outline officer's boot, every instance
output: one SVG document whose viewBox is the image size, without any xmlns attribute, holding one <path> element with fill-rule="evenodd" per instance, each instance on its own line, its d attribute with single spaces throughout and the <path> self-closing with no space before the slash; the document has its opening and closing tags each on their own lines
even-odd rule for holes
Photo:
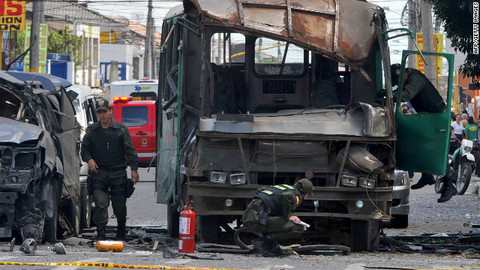
<svg viewBox="0 0 480 270">
<path fill-rule="evenodd" d="M 435 180 L 432 174 L 423 173 L 419 181 L 415 184 L 411 186 L 411 189 L 418 189 L 423 187 L 426 185 L 431 185 L 435 184 Z"/>
<path fill-rule="evenodd" d="M 443 190 L 441 196 L 441 197 L 436 201 L 440 203 L 445 202 L 449 200 L 455 195 L 457 194 L 457 191 L 453 181 L 448 177 L 445 177 Z"/>
<path fill-rule="evenodd" d="M 119 240 L 125 240 L 126 238 L 126 224 L 124 223 L 119 223 L 117 227 L 116 239 Z"/>
<path fill-rule="evenodd" d="M 108 239 L 106 237 L 106 232 L 105 227 L 98 227 L 97 230 L 97 240 L 104 240 Z"/>
</svg>

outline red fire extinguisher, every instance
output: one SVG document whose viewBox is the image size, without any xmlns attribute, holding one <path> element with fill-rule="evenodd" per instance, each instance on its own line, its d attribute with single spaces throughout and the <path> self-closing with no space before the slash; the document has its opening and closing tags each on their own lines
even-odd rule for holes
<svg viewBox="0 0 480 270">
<path fill-rule="evenodd" d="M 195 230 L 196 214 L 193 210 L 193 201 L 189 201 L 185 206 L 185 210 L 180 213 L 179 222 L 179 237 L 178 246 L 179 252 L 186 253 L 193 253 L 195 250 Z"/>
</svg>

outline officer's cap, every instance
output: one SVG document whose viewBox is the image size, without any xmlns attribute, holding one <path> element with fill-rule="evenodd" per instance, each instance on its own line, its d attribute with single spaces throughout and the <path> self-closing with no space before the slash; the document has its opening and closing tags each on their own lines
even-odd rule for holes
<svg viewBox="0 0 480 270">
<path fill-rule="evenodd" d="M 100 99 L 96 102 L 96 109 L 97 113 L 99 111 L 107 111 L 111 108 L 108 101 L 105 99 L 102 98 Z"/>
<path fill-rule="evenodd" d="M 391 71 L 392 87 L 398 85 L 401 71 L 401 65 L 399 64 L 395 64 L 391 65 Z"/>
<path fill-rule="evenodd" d="M 301 178 L 295 185 L 295 187 L 303 194 L 308 194 L 311 198 L 314 187 L 310 180 L 306 178 Z"/>
</svg>

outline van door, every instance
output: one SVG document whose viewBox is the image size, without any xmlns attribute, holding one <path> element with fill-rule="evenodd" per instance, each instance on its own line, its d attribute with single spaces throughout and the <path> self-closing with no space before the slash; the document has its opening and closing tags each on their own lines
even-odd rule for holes
<svg viewBox="0 0 480 270">
<path fill-rule="evenodd" d="M 147 132 L 147 137 L 149 142 L 148 155 L 149 163 L 155 158 L 156 152 L 156 107 L 155 103 L 151 102 L 153 103 L 148 106 L 148 118 L 149 120 Z M 154 160 L 151 164 L 155 165 Z"/>
<path fill-rule="evenodd" d="M 150 116 L 153 114 L 154 108 L 153 103 L 139 103 L 134 101 L 126 103 L 121 109 L 121 122 L 127 126 L 131 135 L 133 143 L 137 151 L 140 163 L 150 163 L 155 153 L 155 138 L 154 134 L 155 128 L 155 119 Z"/>
<path fill-rule="evenodd" d="M 401 102 L 396 103 L 395 119 L 397 132 L 396 151 L 397 168 L 404 170 L 442 175 L 446 174 L 447 159 L 450 133 L 451 113 L 451 104 L 453 73 L 453 66 L 454 56 L 450 54 L 423 52 L 424 55 L 433 55 L 440 56 L 448 61 L 448 76 L 446 92 L 442 93 L 446 104 L 446 109 L 441 113 L 421 113 L 406 115 L 402 114 L 401 109 Z M 397 95 L 399 101 L 404 83 L 403 78 L 405 70 L 405 65 L 407 57 L 414 57 L 414 55 L 419 54 L 417 51 L 404 51 L 402 55 L 402 67 L 400 77 L 399 88 Z M 434 61 L 430 61 L 428 65 L 435 65 Z"/>
</svg>

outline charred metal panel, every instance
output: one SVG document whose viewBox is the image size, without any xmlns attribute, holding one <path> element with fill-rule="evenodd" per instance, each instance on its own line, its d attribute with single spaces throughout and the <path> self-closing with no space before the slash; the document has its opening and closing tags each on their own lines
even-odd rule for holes
<svg viewBox="0 0 480 270">
<path fill-rule="evenodd" d="M 79 202 L 80 192 L 79 173 L 80 169 L 79 165 L 81 163 L 78 155 L 79 151 L 76 144 L 70 143 L 79 137 L 79 129 L 74 129 L 57 135 L 58 140 L 61 146 L 58 152 L 61 152 L 63 169 L 63 182 L 69 197 L 74 201 L 77 206 Z"/>
<path fill-rule="evenodd" d="M 241 154 L 238 143 L 236 139 L 213 139 L 200 137 L 199 141 L 193 156 L 195 160 L 191 163 L 196 165 L 193 168 L 207 171 L 211 170 L 234 171 L 243 172 Z M 247 157 L 250 156 L 250 149 L 244 144 L 244 152 Z"/>
<path fill-rule="evenodd" d="M 206 132 L 251 133 L 302 134 L 311 134 L 334 135 L 383 137 L 391 136 L 393 133 L 391 121 L 384 107 L 374 107 L 368 104 L 362 103 L 360 107 L 349 109 L 332 109 L 328 110 L 320 109 L 296 110 L 291 110 L 274 114 L 254 114 L 254 118 L 253 123 L 248 122 L 248 128 L 239 128 L 243 122 L 231 122 L 223 121 L 221 126 L 217 125 L 218 120 L 211 118 L 200 118 L 199 131 Z"/>
<path fill-rule="evenodd" d="M 43 130 L 38 126 L 13 120 L 8 118 L 0 117 L 0 126 L 2 127 L 0 131 L 0 143 L 11 143 L 18 144 L 22 143 L 26 141 L 34 140 L 38 140 L 40 135 Z"/>
<path fill-rule="evenodd" d="M 269 140 L 258 140 L 258 149 L 257 164 L 260 166 L 269 166 L 276 167 L 279 172 L 283 171 L 287 168 L 297 167 L 304 170 L 311 169 L 317 170 L 321 168 L 327 168 L 328 164 L 328 159 L 327 157 L 328 153 L 327 144 L 323 142 L 293 141 Z"/>
<path fill-rule="evenodd" d="M 373 107 L 372 105 L 365 103 L 358 103 L 364 111 L 365 115 L 365 124 L 363 132 L 367 136 L 372 136 L 377 137 L 388 136 L 391 132 L 391 128 L 392 124 L 390 119 L 387 117 L 390 115 L 385 107 Z"/>
<path fill-rule="evenodd" d="M 379 170 L 383 168 L 383 164 L 373 155 L 366 149 L 360 145 L 353 144 L 355 145 L 351 145 L 346 158 L 346 166 L 345 168 L 368 173 L 371 174 L 378 172 Z M 343 149 L 339 151 L 337 158 L 337 162 L 341 163 L 344 158 L 347 149 L 343 147 Z"/>
<path fill-rule="evenodd" d="M 312 48 L 340 61 L 349 63 L 358 69 L 357 65 L 366 59 L 378 34 L 373 18 L 376 10 L 381 11 L 381 8 L 365 1 L 353 0 L 343 0 L 339 1 L 329 0 L 304 1 L 300 0 L 266 0 L 260 1 L 228 0 L 219 1 L 211 0 L 191 0 L 197 10 L 210 19 L 212 23 L 219 23 L 226 26 L 245 28 L 253 32 L 258 32 L 270 37 L 289 40 L 303 47 Z"/>
<path fill-rule="evenodd" d="M 41 158 L 42 156 L 40 147 L 37 145 L 38 141 L 29 146 L 26 145 L 22 147 L 5 145 L 7 146 L 0 145 L 0 190 L 5 191 L 5 190 L 16 191 L 22 193 L 26 193 L 28 187 L 30 182 L 38 180 L 42 176 Z"/>
</svg>

